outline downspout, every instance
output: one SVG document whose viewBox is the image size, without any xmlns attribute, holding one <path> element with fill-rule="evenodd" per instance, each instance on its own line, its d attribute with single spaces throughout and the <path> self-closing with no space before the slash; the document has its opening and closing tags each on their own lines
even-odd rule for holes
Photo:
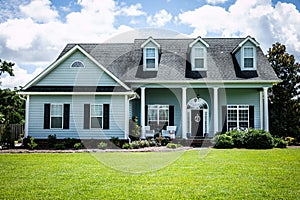
<svg viewBox="0 0 300 200">
<path fill-rule="evenodd" d="M 24 138 L 28 136 L 28 132 L 29 120 L 29 96 L 31 95 L 26 95 L 26 99 L 21 96 L 20 97 L 21 99 L 25 101 L 25 128 L 24 133 L 25 131 Z"/>
</svg>

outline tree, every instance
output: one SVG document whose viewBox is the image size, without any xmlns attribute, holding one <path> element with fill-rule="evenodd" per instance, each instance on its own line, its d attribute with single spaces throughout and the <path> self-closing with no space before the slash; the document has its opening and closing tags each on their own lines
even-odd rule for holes
<svg viewBox="0 0 300 200">
<path fill-rule="evenodd" d="M 279 43 L 275 43 L 269 50 L 267 55 L 268 59 L 278 78 L 282 81 L 271 88 L 269 97 L 270 131 L 273 135 L 284 136 L 284 137 L 289 136 L 296 137 L 300 140 L 300 103 L 299 99 L 300 89 L 300 64 L 296 62 L 294 56 L 287 53 L 285 45 Z"/>
<path fill-rule="evenodd" d="M 0 143 L 10 144 L 12 141 L 11 142 L 11 137 L 10 124 L 19 123 L 24 123 L 24 118 L 25 112 L 24 105 L 25 107 L 24 101 L 21 97 L 21 96 L 17 94 L 17 91 L 16 87 L 15 90 L 5 89 L 0 88 L 0 124 L 2 124 L 2 127 L 0 135 Z M 6 73 L 11 76 L 14 76 L 13 69 L 14 63 L 3 61 L 0 58 L 0 76 L 5 73 Z"/>
</svg>

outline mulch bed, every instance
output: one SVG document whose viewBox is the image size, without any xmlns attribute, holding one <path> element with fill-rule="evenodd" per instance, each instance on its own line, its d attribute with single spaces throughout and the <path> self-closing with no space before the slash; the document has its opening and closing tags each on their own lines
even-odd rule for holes
<svg viewBox="0 0 300 200">
<path fill-rule="evenodd" d="M 107 149 L 103 150 L 99 149 L 85 149 L 75 150 L 71 149 L 65 150 L 54 150 L 48 149 L 38 150 L 18 149 L 4 149 L 0 150 L 0 154 L 7 153 L 82 153 L 86 152 L 90 153 L 93 152 L 166 152 L 179 151 L 183 151 L 193 149 L 193 147 L 179 147 L 175 149 L 173 149 L 165 147 L 145 147 L 147 148 L 133 149 Z"/>
</svg>

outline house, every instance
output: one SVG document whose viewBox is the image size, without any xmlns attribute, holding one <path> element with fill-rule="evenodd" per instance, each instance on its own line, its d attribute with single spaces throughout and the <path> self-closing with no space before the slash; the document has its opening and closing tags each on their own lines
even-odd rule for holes
<svg viewBox="0 0 300 200">
<path fill-rule="evenodd" d="M 210 38 L 178 39 L 157 39 L 150 37 L 146 39 L 137 39 L 130 43 L 74 44 L 68 44 L 53 63 L 24 87 L 22 93 L 27 95 L 26 108 L 26 122 L 25 133 L 38 139 L 46 138 L 51 134 L 56 134 L 57 138 L 104 139 L 115 137 L 122 139 L 127 139 L 129 134 L 129 123 L 132 116 L 137 116 L 144 138 L 146 128 L 156 132 L 166 125 L 176 127 L 176 138 L 212 137 L 216 132 L 253 127 L 251 128 L 268 130 L 268 89 L 279 81 L 255 38 L 249 36 L 245 38 Z"/>
</svg>

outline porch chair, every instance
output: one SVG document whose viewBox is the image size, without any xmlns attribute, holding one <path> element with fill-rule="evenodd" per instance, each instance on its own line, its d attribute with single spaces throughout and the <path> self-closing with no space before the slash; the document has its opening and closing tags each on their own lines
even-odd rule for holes
<svg viewBox="0 0 300 200">
<path fill-rule="evenodd" d="M 154 138 L 155 131 L 150 129 L 150 126 L 145 126 L 145 137 L 148 138 Z"/>
</svg>

